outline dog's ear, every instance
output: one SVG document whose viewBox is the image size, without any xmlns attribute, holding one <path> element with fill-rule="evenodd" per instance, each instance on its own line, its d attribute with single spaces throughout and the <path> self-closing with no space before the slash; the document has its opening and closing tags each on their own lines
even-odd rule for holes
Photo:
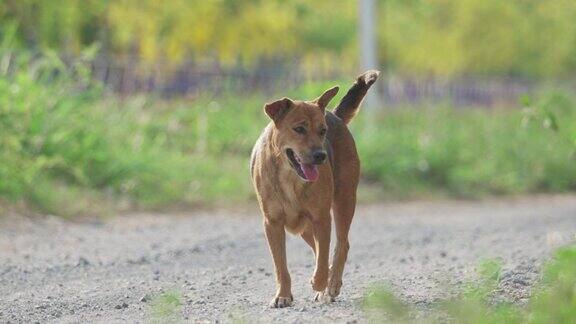
<svg viewBox="0 0 576 324">
<path fill-rule="evenodd" d="M 336 86 L 326 91 L 319 97 L 315 100 L 314 101 L 322 110 L 326 110 L 325 109 L 333 97 L 337 94 L 339 90 L 339 86 Z"/>
<path fill-rule="evenodd" d="M 277 100 L 273 102 L 266 103 L 264 107 L 265 113 L 275 122 L 273 123 L 278 123 L 287 113 L 293 105 L 293 101 L 288 98 L 282 98 L 284 99 Z"/>
</svg>

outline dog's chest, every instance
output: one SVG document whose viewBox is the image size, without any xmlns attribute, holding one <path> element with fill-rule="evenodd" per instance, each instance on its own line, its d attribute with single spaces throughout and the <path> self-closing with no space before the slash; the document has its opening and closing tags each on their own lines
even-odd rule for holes
<svg viewBox="0 0 576 324">
<path fill-rule="evenodd" d="M 280 183 L 281 195 L 283 196 L 280 200 L 283 206 L 284 212 L 288 218 L 298 217 L 303 211 L 303 204 L 306 197 L 306 194 L 309 188 L 303 183 L 299 181 L 283 181 Z"/>
<path fill-rule="evenodd" d="M 286 182 L 280 184 L 282 195 L 280 202 L 283 211 L 285 228 L 289 231 L 295 233 L 301 232 L 306 220 L 306 215 L 310 215 L 309 214 L 306 208 L 307 204 L 305 203 L 306 193 L 310 188 L 302 183 Z"/>
</svg>

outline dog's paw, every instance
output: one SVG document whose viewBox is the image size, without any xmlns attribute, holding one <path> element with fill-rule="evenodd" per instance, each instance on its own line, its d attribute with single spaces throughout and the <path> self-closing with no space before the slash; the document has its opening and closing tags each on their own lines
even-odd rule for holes
<svg viewBox="0 0 576 324">
<path fill-rule="evenodd" d="M 318 292 L 319 291 L 324 291 L 327 286 L 328 282 L 326 276 L 315 275 L 310 279 L 310 283 L 311 285 L 313 290 Z"/>
<path fill-rule="evenodd" d="M 272 308 L 280 308 L 289 307 L 291 306 L 293 301 L 293 297 L 292 296 L 286 297 L 277 296 L 271 301 L 270 306 Z"/>
<path fill-rule="evenodd" d="M 314 301 L 327 304 L 326 303 L 334 302 L 335 301 L 334 297 L 330 296 L 327 290 L 324 291 L 318 292 L 317 292 L 314 298 Z"/>
<path fill-rule="evenodd" d="M 341 288 L 342 284 L 342 281 L 333 281 L 331 280 L 328 284 L 327 291 L 329 295 L 333 298 L 337 297 L 340 293 Z"/>
</svg>

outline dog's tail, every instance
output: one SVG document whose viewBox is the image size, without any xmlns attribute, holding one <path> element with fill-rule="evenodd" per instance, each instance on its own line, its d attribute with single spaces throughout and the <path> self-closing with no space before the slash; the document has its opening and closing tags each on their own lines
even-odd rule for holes
<svg viewBox="0 0 576 324">
<path fill-rule="evenodd" d="M 359 76 L 335 109 L 334 114 L 347 124 L 351 121 L 356 114 L 362 101 L 370 87 L 373 85 L 378 78 L 380 72 L 376 70 L 368 70 Z"/>
</svg>

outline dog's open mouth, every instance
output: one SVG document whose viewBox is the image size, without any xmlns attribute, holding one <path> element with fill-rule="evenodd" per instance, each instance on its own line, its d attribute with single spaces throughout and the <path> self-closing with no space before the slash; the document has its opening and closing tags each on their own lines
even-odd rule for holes
<svg viewBox="0 0 576 324">
<path fill-rule="evenodd" d="M 316 164 L 311 164 L 301 163 L 299 158 L 296 155 L 292 149 L 286 149 L 286 153 L 291 165 L 298 175 L 299 177 L 308 182 L 314 182 L 318 180 L 319 176 L 318 168 Z"/>
</svg>

